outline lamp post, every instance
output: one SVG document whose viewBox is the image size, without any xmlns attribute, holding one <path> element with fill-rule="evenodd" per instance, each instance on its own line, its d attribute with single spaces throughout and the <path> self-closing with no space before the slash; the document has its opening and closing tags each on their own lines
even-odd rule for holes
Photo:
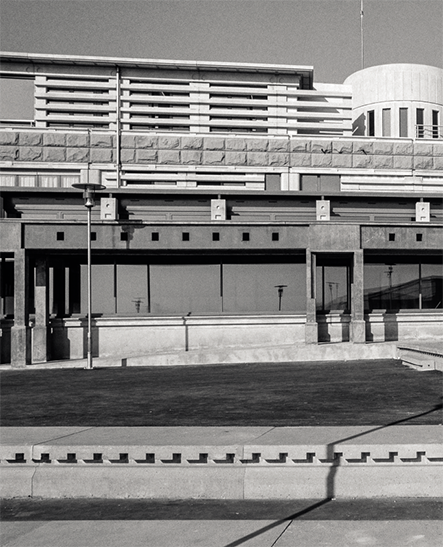
<svg viewBox="0 0 443 547">
<path fill-rule="evenodd" d="M 86 369 L 93 369 L 92 358 L 92 282 L 91 259 L 91 211 L 95 204 L 94 201 L 94 197 L 95 191 L 105 189 L 105 186 L 95 183 L 85 182 L 87 183 L 77 183 L 72 185 L 74 188 L 83 190 L 84 204 L 87 209 L 87 289 L 87 319 L 88 323 L 87 336 L 87 362 Z"/>
</svg>

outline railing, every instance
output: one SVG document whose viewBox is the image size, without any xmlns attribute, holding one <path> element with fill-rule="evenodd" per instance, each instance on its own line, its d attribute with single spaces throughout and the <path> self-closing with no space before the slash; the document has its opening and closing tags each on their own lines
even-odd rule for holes
<svg viewBox="0 0 443 547">
<path fill-rule="evenodd" d="M 0 127 L 18 127 L 22 128 L 35 127 L 35 123 L 34 120 L 28 120 L 8 119 L 0 119 Z"/>
<path fill-rule="evenodd" d="M 428 125 L 418 124 L 415 126 L 416 130 L 415 134 L 416 138 L 425 139 L 443 139 L 443 126 L 437 125 Z"/>
</svg>

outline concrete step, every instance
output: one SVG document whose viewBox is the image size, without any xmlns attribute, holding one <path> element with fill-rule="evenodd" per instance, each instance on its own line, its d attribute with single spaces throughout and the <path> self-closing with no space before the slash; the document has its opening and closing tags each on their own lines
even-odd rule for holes
<svg viewBox="0 0 443 547">
<path fill-rule="evenodd" d="M 443 371 L 443 354 L 432 348 L 420 348 L 402 345 L 398 347 L 400 357 L 403 364 L 420 371 L 438 370 Z"/>
</svg>

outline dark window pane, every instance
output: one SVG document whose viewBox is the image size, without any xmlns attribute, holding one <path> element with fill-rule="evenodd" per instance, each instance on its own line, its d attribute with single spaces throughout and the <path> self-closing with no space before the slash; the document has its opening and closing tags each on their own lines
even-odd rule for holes
<svg viewBox="0 0 443 547">
<path fill-rule="evenodd" d="M 213 313 L 221 312 L 220 277 L 220 266 L 215 264 L 176 265 L 152 265 L 150 269 L 151 313 L 164 314 Z"/>
<path fill-rule="evenodd" d="M 399 136 L 402 137 L 408 137 L 408 109 L 406 108 L 400 108 L 399 111 Z"/>
<path fill-rule="evenodd" d="M 417 124 L 416 134 L 418 138 L 423 138 L 424 136 L 424 109 L 422 108 L 417 108 L 416 111 L 416 126 Z"/>
<path fill-rule="evenodd" d="M 348 286 L 349 266 L 318 266 L 316 271 L 317 279 L 317 296 L 316 300 L 317 310 L 328 311 L 326 310 L 343 311 L 349 309 Z"/>
<path fill-rule="evenodd" d="M 440 309 L 443 307 L 442 303 L 443 283 L 443 269 L 442 264 L 422 264 L 421 271 L 421 283 L 422 305 L 422 309 Z"/>
<path fill-rule="evenodd" d="M 278 312 L 280 307 L 282 312 L 306 311 L 306 303 L 305 264 L 224 264 L 223 269 L 223 295 L 224 311 L 233 313 L 250 312 Z"/>
<path fill-rule="evenodd" d="M 369 136 L 374 136 L 375 134 L 375 113 L 373 110 L 369 111 L 368 110 L 367 130 L 368 137 Z"/>
<path fill-rule="evenodd" d="M 382 135 L 385 136 L 390 136 L 391 134 L 391 109 L 383 109 L 382 112 Z"/>
<path fill-rule="evenodd" d="M 419 309 L 419 264 L 397 264 L 375 263 L 365 265 L 365 307 L 369 309 Z"/>
<path fill-rule="evenodd" d="M 319 179 L 318 175 L 302 175 L 301 178 L 301 190 L 304 191 L 308 191 L 315 192 L 319 191 Z"/>
<path fill-rule="evenodd" d="M 439 111 L 433 110 L 432 113 L 432 137 L 435 138 L 439 138 Z"/>
</svg>

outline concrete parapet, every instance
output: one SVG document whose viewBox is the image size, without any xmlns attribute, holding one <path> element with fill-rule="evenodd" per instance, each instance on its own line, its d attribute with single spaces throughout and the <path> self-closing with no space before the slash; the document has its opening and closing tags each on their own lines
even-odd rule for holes
<svg viewBox="0 0 443 547">
<path fill-rule="evenodd" d="M 161 428 L 157 427 L 113 428 L 25 428 L 27 432 L 5 427 L 1 447 L 2 497 L 32 496 L 45 498 L 72 497 L 178 499 L 194 498 L 213 499 L 273 499 L 407 497 L 439 497 L 443 474 L 443 452 L 440 442 L 441 426 L 387 426 L 348 427 L 271 427 L 233 428 L 219 427 Z"/>
</svg>

